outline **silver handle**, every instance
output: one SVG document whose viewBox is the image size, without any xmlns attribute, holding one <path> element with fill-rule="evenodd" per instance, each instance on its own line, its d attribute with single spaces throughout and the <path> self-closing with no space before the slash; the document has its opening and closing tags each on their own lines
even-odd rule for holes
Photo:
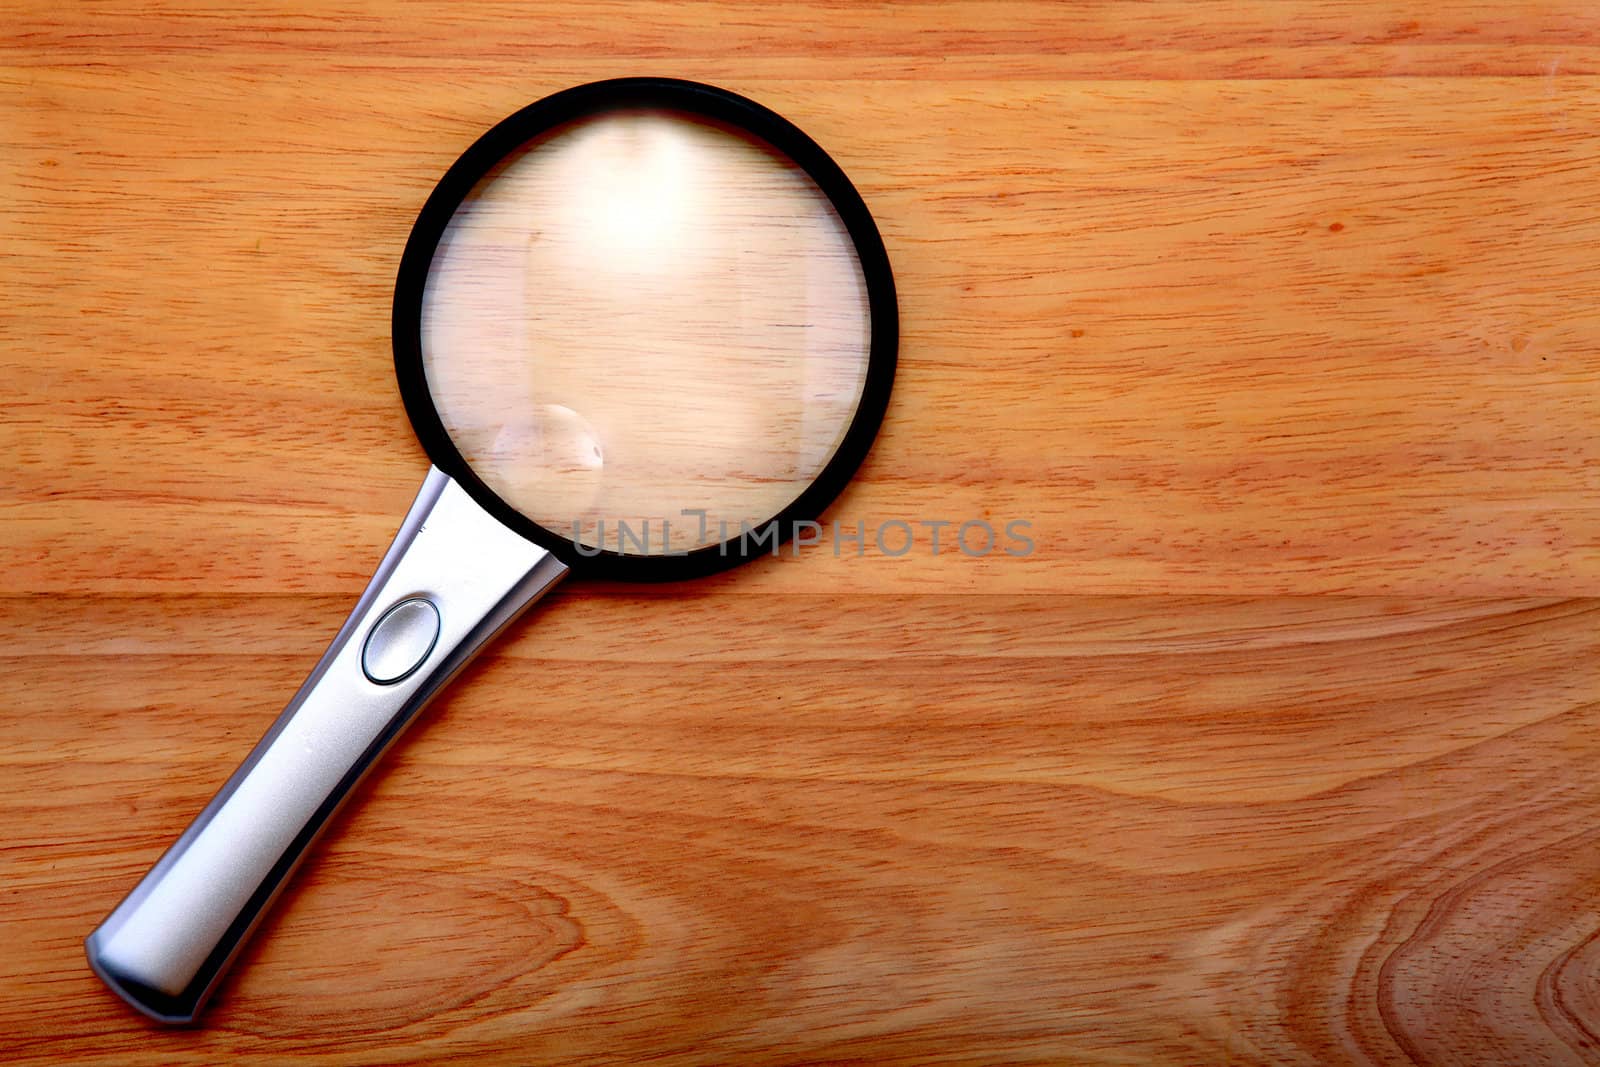
<svg viewBox="0 0 1600 1067">
<path fill-rule="evenodd" d="M 558 559 L 493 519 L 444 473 L 431 469 L 399 532 L 349 618 L 304 685 L 243 763 L 188 828 L 85 943 L 89 961 L 99 977 L 133 1006 L 162 1022 L 192 1022 L 228 966 L 327 823 L 359 781 L 420 710 L 486 643 L 568 572 Z"/>
</svg>

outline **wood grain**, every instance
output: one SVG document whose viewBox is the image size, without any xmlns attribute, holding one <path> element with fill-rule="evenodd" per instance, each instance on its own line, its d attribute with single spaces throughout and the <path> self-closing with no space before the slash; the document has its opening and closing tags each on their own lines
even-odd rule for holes
<svg viewBox="0 0 1600 1067">
<path fill-rule="evenodd" d="M 10 401 L 0 416 L 0 659 L 12 686 L 0 714 L 0 1048 L 7 1062 L 914 1062 L 1555 1064 L 1600 1062 L 1599 917 L 1600 371 L 1600 18 L 1592 4 L 1453 2 L 1403 16 L 1379 3 L 508 4 L 396 5 L 15 4 L 0 22 L 0 362 Z M 163 1032 L 128 1013 L 86 970 L 80 942 L 218 786 L 315 661 L 391 534 L 424 468 L 393 387 L 387 332 L 393 273 L 413 216 L 439 174 L 476 133 L 529 100 L 578 81 L 633 72 L 706 79 L 754 96 L 809 131 L 851 174 L 883 228 L 902 296 L 902 368 L 881 441 L 831 519 L 1030 521 L 1035 552 L 986 555 L 809 551 L 682 587 L 568 586 L 484 657 L 402 745 L 281 904 L 197 1032 Z"/>
</svg>

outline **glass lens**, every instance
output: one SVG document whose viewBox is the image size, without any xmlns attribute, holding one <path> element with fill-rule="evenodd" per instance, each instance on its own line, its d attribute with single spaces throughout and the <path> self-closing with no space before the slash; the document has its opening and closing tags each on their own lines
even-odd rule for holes
<svg viewBox="0 0 1600 1067">
<path fill-rule="evenodd" d="M 804 171 L 769 146 L 739 131 L 676 111 L 612 111 L 563 126 L 521 148 L 478 184 L 452 217 L 431 263 L 421 310 L 423 364 L 428 386 L 446 431 L 476 474 L 502 499 L 557 536 L 629 555 L 679 553 L 758 530 L 809 486 L 836 451 L 861 399 L 869 355 L 870 325 L 865 281 L 851 238 L 830 202 Z"/>
</svg>

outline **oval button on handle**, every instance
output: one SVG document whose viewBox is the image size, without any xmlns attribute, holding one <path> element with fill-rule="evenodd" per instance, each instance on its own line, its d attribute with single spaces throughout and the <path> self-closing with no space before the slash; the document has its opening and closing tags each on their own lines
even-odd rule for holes
<svg viewBox="0 0 1600 1067">
<path fill-rule="evenodd" d="M 410 598 L 399 602 L 385 612 L 373 625 L 366 639 L 362 654 L 362 670 L 370 681 L 383 685 L 394 684 L 409 676 L 421 666 L 433 649 L 440 631 L 440 618 L 438 610 L 430 601 L 422 598 Z"/>
</svg>

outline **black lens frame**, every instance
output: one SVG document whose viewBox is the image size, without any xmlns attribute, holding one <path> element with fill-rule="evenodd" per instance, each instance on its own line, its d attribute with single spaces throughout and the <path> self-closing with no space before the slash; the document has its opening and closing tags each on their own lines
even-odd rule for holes
<svg viewBox="0 0 1600 1067">
<path fill-rule="evenodd" d="M 405 247 L 396 282 L 392 327 L 396 373 L 404 405 L 418 437 L 433 463 L 456 481 L 497 520 L 551 552 L 577 573 L 604 579 L 654 582 L 684 580 L 721 571 L 789 541 L 800 524 L 815 521 L 849 482 L 870 449 L 887 406 L 897 362 L 898 312 L 894 281 L 881 236 L 862 198 L 837 164 L 805 133 L 771 110 L 728 90 L 679 79 L 625 78 L 584 84 L 553 94 L 511 115 L 484 134 L 449 168 L 423 206 Z M 421 339 L 422 297 L 433 255 L 451 217 L 473 188 L 508 155 L 557 126 L 605 111 L 642 107 L 678 110 L 728 125 L 762 141 L 800 166 L 832 203 L 852 239 L 867 287 L 870 333 L 868 367 L 858 408 L 836 452 L 811 484 L 770 521 L 777 524 L 776 540 L 743 536 L 676 555 L 643 556 L 579 546 L 525 517 L 478 479 L 448 436 L 428 391 L 423 366 Z"/>
</svg>

